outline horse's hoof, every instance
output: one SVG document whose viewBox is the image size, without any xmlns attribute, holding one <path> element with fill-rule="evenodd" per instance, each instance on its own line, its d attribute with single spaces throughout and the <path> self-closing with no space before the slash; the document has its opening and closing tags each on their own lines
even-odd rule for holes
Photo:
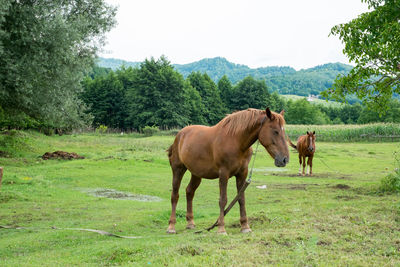
<svg viewBox="0 0 400 267">
<path fill-rule="evenodd" d="M 195 229 L 195 224 L 188 224 L 186 227 L 186 229 Z"/>
<path fill-rule="evenodd" d="M 176 231 L 173 229 L 169 229 L 165 232 L 167 232 L 167 234 L 176 234 Z"/>
<path fill-rule="evenodd" d="M 249 228 L 244 228 L 246 229 L 241 229 L 241 233 L 250 233 L 253 231 Z"/>
<path fill-rule="evenodd" d="M 226 231 L 220 232 L 218 230 L 217 234 L 222 235 L 227 235 L 227 232 Z"/>
</svg>

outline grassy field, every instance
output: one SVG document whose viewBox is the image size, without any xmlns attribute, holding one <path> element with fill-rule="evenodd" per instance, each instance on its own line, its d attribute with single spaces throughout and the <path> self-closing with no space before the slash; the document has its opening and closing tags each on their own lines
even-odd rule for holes
<svg viewBox="0 0 400 267">
<path fill-rule="evenodd" d="M 384 195 L 376 193 L 381 178 L 394 170 L 393 152 L 400 150 L 400 143 L 351 143 L 317 142 L 317 150 L 314 162 L 314 177 L 299 177 L 297 155 L 292 149 L 290 162 L 287 167 L 278 169 L 262 147 L 258 151 L 253 180 L 246 193 L 247 211 L 253 232 L 249 234 L 240 234 L 238 207 L 234 207 L 225 219 L 228 236 L 217 235 L 215 231 L 197 234 L 185 229 L 185 187 L 189 180 L 189 173 L 185 175 L 180 192 L 181 196 L 178 206 L 177 235 L 166 235 L 170 210 L 171 173 L 165 151 L 173 140 L 173 136 L 142 137 L 127 135 L 71 135 L 47 137 L 36 133 L 18 133 L 19 139 L 7 147 L 9 157 L 0 157 L 0 166 L 4 167 L 3 185 L 0 190 L 0 225 L 26 227 L 27 229 L 0 229 L 0 266 L 108 266 L 112 265 L 135 266 L 261 266 L 272 265 L 309 266 L 400 266 L 400 204 L 398 195 Z M 208 227 L 217 220 L 218 212 L 218 180 L 203 180 L 194 199 L 194 212 L 197 229 Z M 57 150 L 74 152 L 84 156 L 84 160 L 41 160 L 40 155 Z M 136 239 L 122 239 L 84 231 L 68 230 L 64 228 L 82 228 L 99 229 L 120 235 L 141 237 Z M 125 193 L 158 197 L 160 201 L 139 201 L 124 199 Z M 113 198 L 97 197 L 90 192 L 113 189 L 124 193 L 115 193 Z M 229 184 L 229 201 L 235 196 L 235 183 L 233 178 Z M 259 185 L 266 185 L 266 189 L 258 189 Z"/>
</svg>

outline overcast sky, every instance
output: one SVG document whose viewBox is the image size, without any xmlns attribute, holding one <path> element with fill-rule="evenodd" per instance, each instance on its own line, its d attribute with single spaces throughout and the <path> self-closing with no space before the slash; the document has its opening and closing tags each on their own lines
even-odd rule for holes
<svg viewBox="0 0 400 267">
<path fill-rule="evenodd" d="M 146 58 L 152 57 L 157 58 L 164 54 L 173 64 L 184 64 L 200 60 L 204 58 L 223 57 L 236 64 L 243 64 L 253 68 L 269 66 L 290 66 L 296 69 L 307 68 L 330 62 L 349 63 L 346 57 L 341 53 L 344 46 L 336 36 L 328 36 L 333 25 L 347 22 L 364 12 L 368 11 L 367 5 L 358 0 L 274 0 L 164 0 L 105 0 L 111 4 L 119 7 L 116 18 L 118 25 L 107 34 L 107 45 L 103 48 L 102 57 L 123 59 L 129 61 L 142 61 Z"/>
</svg>

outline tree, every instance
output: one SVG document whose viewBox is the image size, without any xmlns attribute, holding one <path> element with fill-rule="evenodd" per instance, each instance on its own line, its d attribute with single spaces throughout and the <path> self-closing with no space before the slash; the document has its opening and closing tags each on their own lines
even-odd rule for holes
<svg viewBox="0 0 400 267">
<path fill-rule="evenodd" d="M 345 47 L 343 51 L 356 66 L 352 69 L 348 75 L 339 75 L 332 87 L 323 93 L 325 97 L 329 96 L 336 100 L 344 101 L 347 95 L 354 94 L 371 108 L 377 109 L 381 114 L 388 108 L 388 104 L 394 93 L 400 93 L 400 4 L 398 0 L 360 0 L 366 3 L 372 11 L 364 13 L 347 23 L 338 25 L 331 29 L 331 35 L 338 35 L 344 44 L 345 42 Z"/>
<path fill-rule="evenodd" d="M 187 108 L 189 121 L 190 124 L 198 124 L 203 125 L 207 124 L 207 123 L 203 115 L 205 114 L 205 107 L 202 101 L 202 99 L 198 91 L 194 88 L 193 88 L 188 80 L 186 80 L 185 83 L 185 104 Z"/>
<path fill-rule="evenodd" d="M 392 99 L 389 103 L 389 108 L 385 114 L 380 116 L 380 115 L 377 111 L 369 109 L 365 107 L 362 110 L 360 115 L 358 119 L 358 123 L 363 124 L 367 123 L 380 122 L 392 122 L 399 123 L 400 121 L 400 103 L 398 100 Z"/>
<path fill-rule="evenodd" d="M 233 87 L 230 80 L 229 79 L 225 74 L 218 82 L 218 90 L 220 93 L 221 100 L 222 100 L 224 104 L 231 113 L 232 110 L 233 112 L 232 107 L 231 99 L 233 91 Z"/>
<path fill-rule="evenodd" d="M 199 92 L 203 104 L 205 109 L 202 115 L 206 121 L 208 125 L 213 125 L 219 122 L 224 116 L 226 112 L 226 108 L 220 97 L 220 94 L 215 83 L 211 79 L 206 73 L 202 74 L 199 72 L 192 72 L 187 78 L 191 85 L 193 87 Z"/>
<path fill-rule="evenodd" d="M 325 124 L 330 123 L 329 117 L 324 113 L 316 106 L 311 104 L 304 98 L 296 101 L 289 100 L 287 104 L 287 109 L 285 113 L 285 119 L 287 123 L 292 124 Z"/>
<path fill-rule="evenodd" d="M 93 80 L 86 78 L 83 82 L 85 89 L 81 96 L 85 103 L 90 107 L 88 111 L 90 114 L 94 116 L 93 123 L 94 125 L 98 125 L 102 124 L 112 128 L 125 129 L 125 120 L 127 116 L 127 110 L 125 96 L 126 92 L 126 88 L 118 75 L 112 71 L 107 76 L 99 75 Z"/>
<path fill-rule="evenodd" d="M 168 60 L 163 56 L 158 60 L 151 58 L 150 60 L 146 59 L 140 66 L 132 83 L 131 88 L 128 88 L 127 94 L 128 110 L 129 115 L 127 120 L 128 125 L 138 130 L 146 126 L 157 126 L 164 128 L 182 127 L 188 124 L 188 111 L 185 105 L 185 97 L 184 80 L 181 74 L 175 71 Z"/>
<path fill-rule="evenodd" d="M 362 109 L 362 106 L 358 103 L 357 103 L 353 105 L 345 105 L 340 109 L 339 116 L 338 116 L 342 122 L 346 123 L 347 124 L 353 124 L 357 123 L 359 117 Z"/>
<path fill-rule="evenodd" d="M 276 91 L 272 93 L 267 100 L 267 107 L 276 112 L 280 112 L 280 111 L 285 109 L 286 104 L 284 99 L 276 92 Z"/>
<path fill-rule="evenodd" d="M 232 104 L 233 109 L 240 110 L 251 108 L 264 109 L 267 107 L 268 101 L 270 95 L 268 91 L 267 86 L 264 80 L 257 81 L 253 77 L 249 76 L 238 83 L 234 88 L 232 99 Z"/>
<path fill-rule="evenodd" d="M 0 7 L 0 105 L 7 114 L 14 115 L 24 114 L 53 126 L 62 127 L 70 127 L 75 126 L 84 120 L 86 114 L 82 112 L 85 108 L 78 96 L 82 89 L 81 81 L 93 63 L 96 52 L 103 43 L 104 35 L 115 23 L 114 18 L 116 9 L 108 5 L 102 0 L 90 0 L 71 1 L 55 0 L 51 1 L 15 0 L 2 0 Z"/>
</svg>

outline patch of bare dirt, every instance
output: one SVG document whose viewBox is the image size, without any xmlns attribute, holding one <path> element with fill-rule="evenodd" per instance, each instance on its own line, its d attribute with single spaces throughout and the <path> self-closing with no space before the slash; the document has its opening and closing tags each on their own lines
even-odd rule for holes
<svg viewBox="0 0 400 267">
<path fill-rule="evenodd" d="M 310 186 L 320 186 L 320 184 L 273 184 L 275 185 L 270 185 L 270 187 L 275 188 L 280 188 L 294 190 L 307 190 L 307 187 Z"/>
<path fill-rule="evenodd" d="M 325 241 L 321 240 L 317 242 L 317 245 L 320 246 L 327 246 L 331 245 L 331 242 L 329 241 Z"/>
<path fill-rule="evenodd" d="M 351 188 L 351 187 L 345 184 L 338 184 L 334 186 L 333 187 L 333 188 L 338 189 L 347 190 Z"/>
<path fill-rule="evenodd" d="M 359 198 L 358 196 L 351 196 L 343 195 L 339 195 L 334 198 L 340 200 L 348 201 L 356 199 L 360 199 Z"/>
<path fill-rule="evenodd" d="M 154 202 L 161 201 L 161 198 L 155 196 L 136 194 L 114 190 L 115 189 L 109 189 L 100 188 L 96 189 L 84 190 L 86 192 L 90 195 L 98 197 L 110 198 L 111 199 L 132 200 L 144 202 Z"/>
<path fill-rule="evenodd" d="M 266 223 L 270 223 L 271 221 L 271 219 L 267 217 L 267 215 L 262 213 L 260 214 L 259 214 L 255 216 L 250 216 L 249 218 L 249 222 L 252 224 L 261 224 L 261 225 Z"/>
<path fill-rule="evenodd" d="M 47 152 L 41 156 L 43 160 L 56 159 L 61 159 L 65 160 L 78 159 L 84 159 L 84 157 L 77 154 L 73 152 L 56 151 L 54 152 Z"/>
</svg>

